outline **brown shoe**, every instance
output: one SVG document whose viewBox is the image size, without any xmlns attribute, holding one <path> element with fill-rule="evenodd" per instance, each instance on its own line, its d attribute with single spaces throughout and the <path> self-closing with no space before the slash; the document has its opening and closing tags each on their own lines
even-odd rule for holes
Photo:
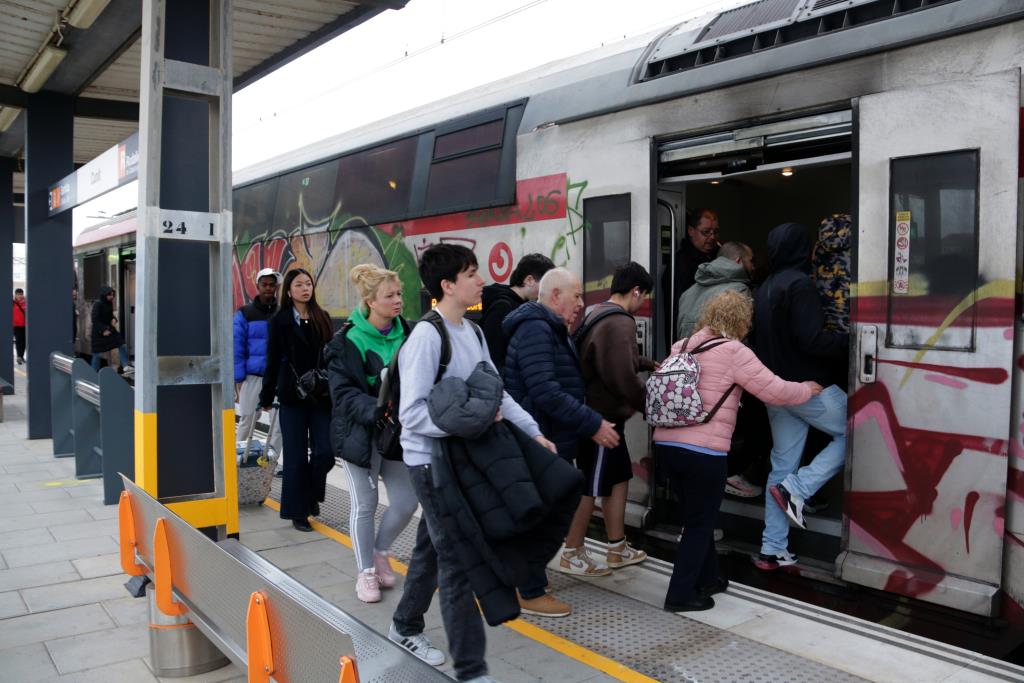
<svg viewBox="0 0 1024 683">
<path fill-rule="evenodd" d="M 526 614 L 545 617 L 564 617 L 571 614 L 571 608 L 568 604 L 561 601 L 549 594 L 545 594 L 535 598 L 529 599 L 525 599 L 520 596 L 518 598 L 521 611 Z"/>
</svg>

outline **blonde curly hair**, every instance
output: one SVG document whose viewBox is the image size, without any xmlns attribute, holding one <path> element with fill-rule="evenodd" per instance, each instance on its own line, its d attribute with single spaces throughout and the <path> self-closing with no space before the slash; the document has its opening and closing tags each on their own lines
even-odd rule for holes
<svg viewBox="0 0 1024 683">
<path fill-rule="evenodd" d="M 360 297 L 360 309 L 365 315 L 368 310 L 367 302 L 375 299 L 382 284 L 393 281 L 400 282 L 398 273 L 373 264 L 359 264 L 352 268 L 349 274 L 350 279 L 357 289 Z"/>
<path fill-rule="evenodd" d="M 753 310 L 753 302 L 749 295 L 733 290 L 727 290 L 709 300 L 703 308 L 695 329 L 709 328 L 715 333 L 732 339 L 743 340 L 751 329 Z"/>
</svg>

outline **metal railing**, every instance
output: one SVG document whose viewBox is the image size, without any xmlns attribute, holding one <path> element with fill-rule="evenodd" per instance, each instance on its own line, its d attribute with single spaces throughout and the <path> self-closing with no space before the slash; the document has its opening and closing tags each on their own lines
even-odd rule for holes
<svg viewBox="0 0 1024 683">
<path fill-rule="evenodd" d="M 55 457 L 74 457 L 76 478 L 88 478 L 103 477 L 104 503 L 110 505 L 117 503 L 119 495 L 123 488 L 119 471 L 134 477 L 134 389 L 111 368 L 105 368 L 97 374 L 84 360 L 53 352 L 50 358 L 52 429 Z"/>
<path fill-rule="evenodd" d="M 155 606 L 162 615 L 187 617 L 186 625 L 191 624 L 235 664 L 249 672 L 249 680 L 315 681 L 432 683 L 451 679 L 330 603 L 233 538 L 216 543 L 191 526 L 125 477 L 119 507 L 121 569 L 133 576 L 149 574 L 155 585 Z M 183 666 L 203 667 L 203 662 L 184 662 Z M 166 636 L 150 634 L 158 640 Z"/>
<path fill-rule="evenodd" d="M 60 458 L 74 456 L 74 434 L 71 410 L 72 374 L 75 358 L 53 351 L 50 355 L 50 379 L 52 442 L 54 457 Z M 89 366 L 78 359 L 84 366 Z"/>
</svg>

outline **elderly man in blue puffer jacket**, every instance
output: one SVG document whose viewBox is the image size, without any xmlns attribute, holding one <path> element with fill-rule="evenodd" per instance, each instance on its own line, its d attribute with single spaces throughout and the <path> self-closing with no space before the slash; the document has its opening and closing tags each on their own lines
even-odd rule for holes
<svg viewBox="0 0 1024 683">
<path fill-rule="evenodd" d="M 258 294 L 251 302 L 239 308 L 233 318 L 234 358 L 234 379 L 240 418 L 236 432 L 237 438 L 241 440 L 247 439 L 259 412 L 259 395 L 266 366 L 268 337 L 268 321 L 277 311 L 277 291 L 281 276 L 271 268 L 263 268 L 256 275 Z M 272 429 L 269 445 L 274 448 L 279 457 L 278 472 L 283 465 L 281 434 L 280 429 Z"/>
<path fill-rule="evenodd" d="M 544 434 L 554 442 L 560 456 L 574 461 L 579 438 L 591 438 L 601 445 L 611 447 L 617 445 L 619 437 L 613 425 L 585 403 L 585 388 L 576 351 L 568 332 L 583 308 L 582 287 L 578 277 L 566 268 L 556 268 L 547 272 L 541 280 L 538 301 L 524 304 L 510 313 L 503 322 L 503 330 L 509 342 L 504 373 L 505 389 L 537 422 Z M 547 578 L 542 572 L 518 588 L 522 612 L 543 616 L 563 616 L 571 611 L 568 605 L 545 594 Z"/>
</svg>

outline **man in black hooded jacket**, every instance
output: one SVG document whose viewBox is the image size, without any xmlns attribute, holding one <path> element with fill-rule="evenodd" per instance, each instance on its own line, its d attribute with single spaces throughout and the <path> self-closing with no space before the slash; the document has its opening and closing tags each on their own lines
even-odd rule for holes
<svg viewBox="0 0 1024 683">
<path fill-rule="evenodd" d="M 506 316 L 521 305 L 538 299 L 539 284 L 543 275 L 554 267 L 553 261 L 537 252 L 523 256 L 512 273 L 508 285 L 496 283 L 484 287 L 482 293 L 482 314 L 480 322 L 492 360 L 499 373 L 503 373 L 509 340 L 503 331 L 502 324 Z"/>
<path fill-rule="evenodd" d="M 773 271 L 756 293 L 754 312 L 754 351 L 764 364 L 783 379 L 796 382 L 812 381 L 829 386 L 835 362 L 848 355 L 848 335 L 826 331 L 820 296 L 810 276 L 811 239 L 807 227 L 794 223 L 784 223 L 769 232 L 767 247 Z M 800 406 L 767 406 L 773 441 L 771 457 L 772 469 L 766 489 L 765 526 L 758 566 L 764 570 L 794 564 L 798 559 L 788 551 L 788 517 L 805 529 L 802 512 L 804 502 L 842 468 L 845 452 L 846 392 L 832 384 Z M 832 437 L 832 441 L 806 466 L 798 470 L 810 426 Z"/>
</svg>

